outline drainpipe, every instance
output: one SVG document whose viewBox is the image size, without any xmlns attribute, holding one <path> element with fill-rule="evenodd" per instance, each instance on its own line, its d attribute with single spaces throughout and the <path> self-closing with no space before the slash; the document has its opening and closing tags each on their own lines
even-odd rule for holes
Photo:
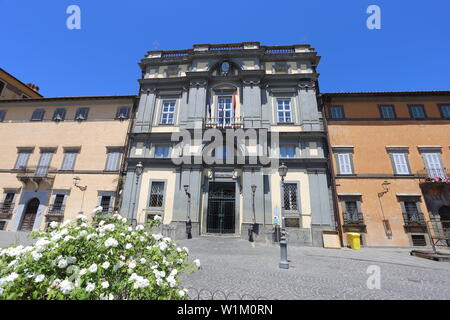
<svg viewBox="0 0 450 320">
<path fill-rule="evenodd" d="M 327 161 L 328 163 L 328 167 L 330 171 L 330 175 L 333 200 L 333 205 L 335 220 L 337 224 L 340 241 L 342 247 L 344 246 L 343 239 L 343 233 L 342 226 L 340 218 L 339 209 L 339 204 L 338 206 L 339 201 L 336 186 L 335 171 L 332 160 L 332 150 L 330 144 L 330 137 L 328 128 L 326 103 L 324 103 L 324 99 L 321 95 L 322 109 L 323 116 L 324 130 L 326 135 L 326 139 L 328 152 L 328 157 Z"/>
</svg>

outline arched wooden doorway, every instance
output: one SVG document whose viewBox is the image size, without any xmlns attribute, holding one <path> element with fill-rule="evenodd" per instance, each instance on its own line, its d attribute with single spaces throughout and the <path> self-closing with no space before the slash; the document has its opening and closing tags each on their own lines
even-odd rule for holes
<svg viewBox="0 0 450 320">
<path fill-rule="evenodd" d="M 19 231 L 32 231 L 35 221 L 40 203 L 40 201 L 36 198 L 32 198 L 28 203 L 24 211 L 24 212 L 20 227 L 19 226 Z"/>
</svg>

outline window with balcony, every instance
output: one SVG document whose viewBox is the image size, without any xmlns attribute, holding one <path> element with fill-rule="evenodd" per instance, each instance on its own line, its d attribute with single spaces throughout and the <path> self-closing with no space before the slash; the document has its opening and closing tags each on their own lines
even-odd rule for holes
<svg viewBox="0 0 450 320">
<path fill-rule="evenodd" d="M 291 99 L 277 99 L 277 115 L 278 123 L 292 123 L 292 114 L 291 103 Z"/>
<path fill-rule="evenodd" d="M 37 109 L 33 112 L 32 116 L 31 121 L 42 121 L 44 117 L 45 113 L 45 110 L 43 109 Z"/>
<path fill-rule="evenodd" d="M 293 145 L 281 145 L 280 148 L 280 158 L 286 158 L 286 159 L 290 158 L 294 158 L 296 157 L 295 152 L 295 146 Z"/>
<path fill-rule="evenodd" d="M 15 193 L 11 192 L 9 192 L 5 194 L 4 197 L 3 203 L 0 204 L 0 215 L 3 216 L 11 216 L 14 208 L 14 203 Z"/>
<path fill-rule="evenodd" d="M 54 112 L 52 120 L 55 121 L 59 122 L 60 121 L 64 121 L 65 119 L 66 111 L 67 110 L 63 108 L 59 108 L 54 111 Z"/>
<path fill-rule="evenodd" d="M 156 145 L 155 148 L 155 158 L 169 158 L 170 148 L 168 145 Z"/>
<path fill-rule="evenodd" d="M 382 105 L 378 108 L 380 108 L 380 114 L 382 119 L 395 119 L 396 117 L 394 106 L 390 105 Z"/>
<path fill-rule="evenodd" d="M 31 154 L 31 150 L 20 150 L 19 148 L 19 151 L 15 166 L 14 167 L 15 170 L 25 170 L 27 166 L 29 158 Z"/>
<path fill-rule="evenodd" d="M 50 165 L 54 152 L 55 151 L 42 151 L 36 172 L 36 176 L 41 177 L 45 177 L 47 174 L 49 170 Z"/>
<path fill-rule="evenodd" d="M 161 210 L 163 209 L 164 199 L 164 191 L 165 183 L 160 181 L 153 181 L 152 183 L 151 181 L 151 186 L 149 204 L 149 208 L 151 208 Z"/>
<path fill-rule="evenodd" d="M 425 110 L 423 105 L 409 105 L 409 109 L 410 115 L 412 119 L 425 119 L 426 117 L 426 115 Z"/>
<path fill-rule="evenodd" d="M 173 100 L 169 101 L 163 101 L 160 124 L 167 125 L 172 125 L 174 124 L 175 114 L 175 110 L 176 102 Z"/>
<path fill-rule="evenodd" d="M 424 216 L 420 209 L 420 202 L 421 196 L 397 196 L 400 203 L 405 224 L 405 226 L 416 225 L 423 225 L 425 224 L 424 220 Z"/>
<path fill-rule="evenodd" d="M 433 179 L 438 178 L 443 179 L 447 177 L 446 171 L 443 166 L 442 164 L 441 153 L 439 152 L 422 152 L 422 155 L 428 176 Z"/>
<path fill-rule="evenodd" d="M 226 127 L 232 125 L 234 121 L 234 117 L 233 98 L 230 96 L 223 97 L 222 95 L 222 97 L 218 97 L 217 120 L 217 125 L 220 127 Z"/>
<path fill-rule="evenodd" d="M 53 203 L 49 209 L 49 214 L 52 215 L 60 216 L 64 215 L 65 205 L 65 199 L 66 195 L 64 194 L 56 194 L 54 199 Z"/>
<path fill-rule="evenodd" d="M 343 218 L 344 226 L 357 226 L 364 227 L 364 222 L 363 215 L 361 207 L 361 196 L 357 195 L 340 195 L 339 198 L 341 203 L 343 214 Z"/>
<path fill-rule="evenodd" d="M 81 108 L 77 109 L 75 117 L 76 122 L 77 121 L 86 121 L 88 119 L 89 109 L 90 108 L 83 107 L 85 108 Z"/>
<path fill-rule="evenodd" d="M 129 119 L 130 113 L 130 107 L 118 107 L 116 114 L 116 119 L 120 120 L 124 120 Z"/>
</svg>

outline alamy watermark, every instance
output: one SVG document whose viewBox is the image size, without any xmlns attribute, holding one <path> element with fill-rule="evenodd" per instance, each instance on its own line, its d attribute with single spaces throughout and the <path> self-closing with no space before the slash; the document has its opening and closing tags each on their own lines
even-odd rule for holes
<svg viewBox="0 0 450 320">
<path fill-rule="evenodd" d="M 79 6 L 77 5 L 71 5 L 67 7 L 66 12 L 69 16 L 66 21 L 66 25 L 69 30 L 80 30 L 81 28 L 81 10 Z"/>
<path fill-rule="evenodd" d="M 381 268 L 376 265 L 372 265 L 368 267 L 366 272 L 369 276 L 366 283 L 369 290 L 380 290 L 381 288 Z"/>
<path fill-rule="evenodd" d="M 380 30 L 381 28 L 381 8 L 377 5 L 370 5 L 367 9 L 367 14 L 371 15 L 367 18 L 366 24 L 368 29 L 371 30 Z"/>
</svg>

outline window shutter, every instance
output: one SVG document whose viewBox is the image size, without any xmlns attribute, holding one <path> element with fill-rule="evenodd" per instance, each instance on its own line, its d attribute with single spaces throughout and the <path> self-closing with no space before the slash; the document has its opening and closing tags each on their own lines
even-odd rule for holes
<svg viewBox="0 0 450 320">
<path fill-rule="evenodd" d="M 43 153 L 42 153 L 36 173 L 38 174 L 36 175 L 46 175 L 50 164 L 53 153 L 49 152 L 45 152 Z"/>
<path fill-rule="evenodd" d="M 74 168 L 76 153 L 74 152 L 66 152 L 64 158 L 62 169 L 63 170 L 73 170 Z"/>
<path fill-rule="evenodd" d="M 394 153 L 396 154 L 392 154 L 395 167 L 396 174 L 408 174 L 410 173 L 406 159 L 406 154 L 402 153 Z"/>
<path fill-rule="evenodd" d="M 424 153 L 425 163 L 425 164 L 430 175 L 434 177 L 441 177 L 444 175 L 440 160 L 440 154 L 438 153 Z"/>
<path fill-rule="evenodd" d="M 339 153 L 338 156 L 340 172 L 340 174 L 351 174 L 353 173 L 352 170 L 350 154 L 348 153 Z"/>
<path fill-rule="evenodd" d="M 118 166 L 120 155 L 120 153 L 116 151 L 112 152 L 110 152 L 108 153 L 107 164 L 106 170 L 109 171 L 116 171 L 118 170 Z"/>
<path fill-rule="evenodd" d="M 18 154 L 18 157 L 15 169 L 20 169 L 25 167 L 28 161 L 29 155 L 31 155 L 27 152 L 22 152 Z"/>
</svg>

